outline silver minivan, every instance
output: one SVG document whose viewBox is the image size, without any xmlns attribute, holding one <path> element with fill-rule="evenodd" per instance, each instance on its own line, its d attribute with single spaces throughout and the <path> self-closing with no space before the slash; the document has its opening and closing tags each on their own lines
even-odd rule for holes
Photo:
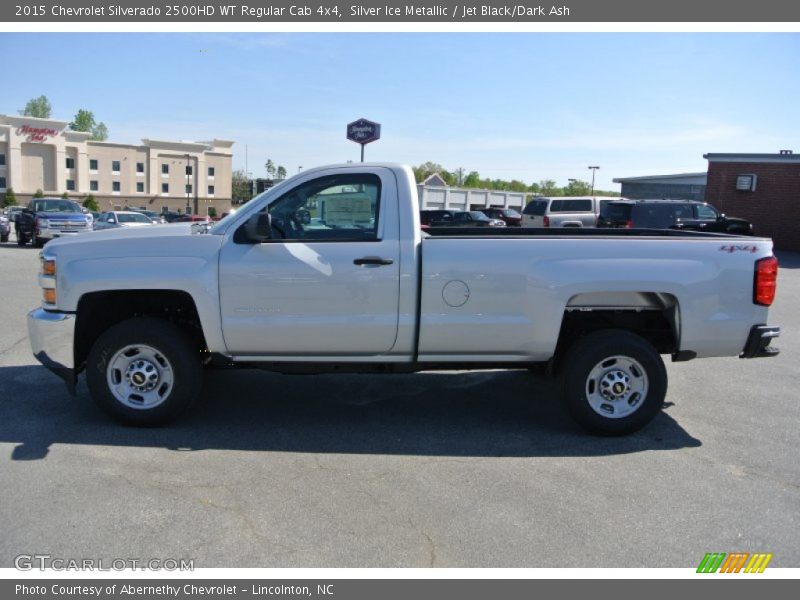
<svg viewBox="0 0 800 600">
<path fill-rule="evenodd" d="M 605 202 L 623 199 L 618 197 L 599 197 L 584 196 L 580 197 L 536 197 L 523 209 L 522 226 L 535 228 L 550 227 L 595 227 L 600 209 Z"/>
</svg>

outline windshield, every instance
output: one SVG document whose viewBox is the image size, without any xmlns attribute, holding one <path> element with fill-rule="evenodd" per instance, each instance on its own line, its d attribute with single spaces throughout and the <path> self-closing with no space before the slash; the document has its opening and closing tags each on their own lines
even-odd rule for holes
<svg viewBox="0 0 800 600">
<path fill-rule="evenodd" d="M 82 212 L 79 205 L 76 203 L 68 200 L 58 199 L 34 200 L 32 208 L 35 212 L 55 212 L 78 213 Z"/>
<path fill-rule="evenodd" d="M 118 213 L 117 218 L 119 223 L 151 223 L 150 219 L 148 219 L 145 215 L 138 213 Z"/>
<path fill-rule="evenodd" d="M 236 219 L 240 215 L 240 211 L 244 209 L 244 206 L 235 206 L 236 211 L 230 213 L 219 221 L 215 223 L 209 232 L 213 234 L 221 232 L 227 227 L 229 223 Z M 265 195 L 270 194 L 277 189 L 281 189 L 286 186 L 287 182 L 293 181 L 294 177 L 283 180 L 267 190 L 257 195 L 244 204 L 248 204 L 262 199 Z"/>
<path fill-rule="evenodd" d="M 520 213 L 513 209 L 506 209 L 502 211 L 503 215 L 510 218 L 517 218 L 521 217 Z"/>
<path fill-rule="evenodd" d="M 470 215 L 473 220 L 483 221 L 487 221 L 491 219 L 484 214 L 484 213 L 477 211 L 470 211 Z"/>
</svg>

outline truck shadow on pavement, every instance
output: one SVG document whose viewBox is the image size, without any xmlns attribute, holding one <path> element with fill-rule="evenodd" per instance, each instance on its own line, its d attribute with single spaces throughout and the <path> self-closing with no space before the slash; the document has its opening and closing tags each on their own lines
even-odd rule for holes
<svg viewBox="0 0 800 600">
<path fill-rule="evenodd" d="M 76 398 L 70 397 L 60 380 L 39 366 L 0 367 L 0 442 L 15 444 L 11 460 L 44 460 L 53 444 L 74 444 L 166 448 L 178 451 L 221 450 L 477 457 L 525 457 L 600 456 L 701 446 L 700 441 L 692 437 L 668 414 L 669 406 L 644 430 L 623 438 L 590 437 L 578 429 L 561 409 L 553 381 L 522 371 L 485 371 L 404 375 L 329 375 L 295 376 L 256 371 L 220 371 L 207 373 L 203 394 L 189 413 L 171 427 L 155 429 L 130 428 L 115 423 L 95 407 L 81 377 Z"/>
</svg>

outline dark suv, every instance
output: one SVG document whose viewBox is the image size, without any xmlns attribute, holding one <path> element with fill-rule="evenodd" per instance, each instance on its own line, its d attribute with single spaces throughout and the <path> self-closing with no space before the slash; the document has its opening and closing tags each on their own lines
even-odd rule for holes
<svg viewBox="0 0 800 600">
<path fill-rule="evenodd" d="M 696 201 L 664 199 L 660 200 L 623 200 L 606 202 L 601 208 L 596 227 L 605 228 L 635 228 L 676 229 L 717 232 L 744 235 L 752 235 L 752 224 L 746 220 L 727 216 L 708 204 Z"/>
<path fill-rule="evenodd" d="M 434 222 L 439 223 L 445 221 L 452 221 L 454 214 L 459 211 L 440 209 L 428 209 L 420 211 L 420 217 L 421 225 L 426 226 L 431 226 Z"/>
</svg>

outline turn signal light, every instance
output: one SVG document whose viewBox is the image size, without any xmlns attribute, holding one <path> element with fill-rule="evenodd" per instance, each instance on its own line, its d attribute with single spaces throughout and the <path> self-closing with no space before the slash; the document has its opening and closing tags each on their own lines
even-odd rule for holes
<svg viewBox="0 0 800 600">
<path fill-rule="evenodd" d="M 56 261 L 53 259 L 42 259 L 42 274 L 48 276 L 55 276 L 56 272 Z"/>
<path fill-rule="evenodd" d="M 53 288 L 44 288 L 43 291 L 43 300 L 45 304 L 56 305 L 56 290 Z"/>
<path fill-rule="evenodd" d="M 550 219 L 548 216 L 544 216 L 543 219 L 543 226 L 547 228 L 548 227 L 550 227 Z"/>
<path fill-rule="evenodd" d="M 776 292 L 778 269 L 778 260 L 773 256 L 757 260 L 755 266 L 754 296 L 753 300 L 756 305 L 769 306 L 773 303 Z"/>
</svg>

